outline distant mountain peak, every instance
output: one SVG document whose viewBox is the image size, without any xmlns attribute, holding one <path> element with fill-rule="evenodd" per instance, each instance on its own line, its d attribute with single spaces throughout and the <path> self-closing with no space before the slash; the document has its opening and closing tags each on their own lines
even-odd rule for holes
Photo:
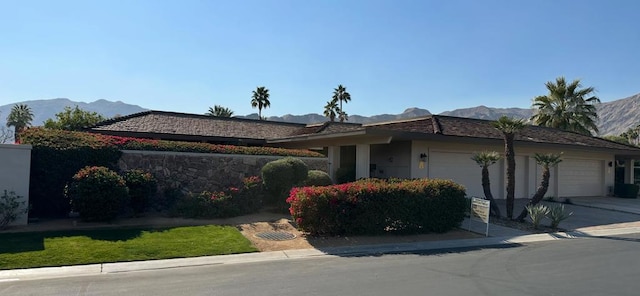
<svg viewBox="0 0 640 296">
<path fill-rule="evenodd" d="M 0 121 L 5 120 L 7 115 L 11 112 L 11 108 L 16 104 L 27 104 L 31 109 L 34 115 L 32 125 L 37 126 L 42 125 L 48 118 L 55 118 L 55 114 L 63 111 L 65 107 L 69 107 L 73 108 L 77 106 L 82 109 L 87 111 L 96 112 L 108 118 L 118 115 L 122 116 L 149 110 L 139 106 L 124 103 L 120 101 L 113 102 L 104 99 L 100 99 L 90 103 L 74 101 L 67 98 L 54 98 L 56 99 L 33 100 L 18 102 L 0 106 L 0 113 L 4 118 L 0 118 Z"/>
<path fill-rule="evenodd" d="M 118 115 L 123 116 L 149 110 L 139 106 L 127 104 L 121 101 L 110 101 L 102 98 L 90 103 L 72 101 L 67 98 L 56 98 L 54 99 L 24 101 L 0 106 L 0 120 L 5 120 L 13 105 L 23 103 L 31 107 L 34 114 L 33 125 L 41 125 L 46 119 L 54 118 L 56 113 L 61 112 L 66 106 L 73 107 L 77 105 L 80 109 L 99 113 L 107 117 Z M 640 124 L 640 93 L 626 98 L 599 104 L 597 108 L 600 121 L 599 126 L 600 135 L 619 134 L 630 128 Z M 480 105 L 475 107 L 458 109 L 440 113 L 440 115 L 473 118 L 489 120 L 495 120 L 502 116 L 520 118 L 528 120 L 533 114 L 533 109 L 517 108 L 497 108 Z M 367 123 L 391 121 L 395 120 L 426 116 L 431 114 L 428 110 L 416 107 L 409 107 L 399 114 L 384 114 L 369 116 L 349 115 L 348 123 Z M 299 115 L 288 114 L 281 116 L 269 116 L 268 120 L 275 121 L 292 122 L 309 124 L 325 122 L 329 119 L 321 114 L 309 113 L 311 114 Z M 258 114 L 254 113 L 244 116 L 235 116 L 233 117 L 258 119 Z"/>
</svg>

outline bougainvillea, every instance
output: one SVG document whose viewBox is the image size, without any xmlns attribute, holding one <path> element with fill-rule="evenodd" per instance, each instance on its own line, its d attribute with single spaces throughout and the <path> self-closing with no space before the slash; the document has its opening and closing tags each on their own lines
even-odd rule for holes
<svg viewBox="0 0 640 296">
<path fill-rule="evenodd" d="M 376 234 L 389 232 L 412 233 L 445 232 L 459 225 L 464 218 L 465 206 L 465 191 L 463 187 L 451 181 L 422 179 L 410 180 L 395 180 L 389 181 L 374 179 L 367 179 L 349 183 L 320 187 L 297 187 L 292 189 L 287 201 L 290 205 L 290 212 L 293 218 L 301 229 L 312 234 L 334 235 L 351 234 Z"/>
<path fill-rule="evenodd" d="M 74 210 L 78 211 L 81 218 L 86 221 L 109 221 L 115 219 L 120 210 L 122 210 L 128 201 L 129 195 L 124 179 L 115 172 L 105 167 L 92 166 L 81 169 L 73 176 L 73 180 L 65 190 L 66 195 L 69 199 Z"/>
<path fill-rule="evenodd" d="M 261 185 L 256 182 L 261 180 L 257 177 L 251 177 L 243 179 L 244 187 L 230 187 L 225 190 L 212 192 L 206 191 L 196 194 L 185 194 L 179 198 L 173 210 L 173 215 L 191 218 L 221 218 L 232 217 L 252 213 L 257 211 L 262 207 Z"/>
</svg>

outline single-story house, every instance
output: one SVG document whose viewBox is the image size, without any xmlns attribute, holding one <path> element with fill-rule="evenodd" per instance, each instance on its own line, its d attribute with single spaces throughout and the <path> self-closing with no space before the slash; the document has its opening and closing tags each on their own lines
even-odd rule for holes
<svg viewBox="0 0 640 296">
<path fill-rule="evenodd" d="M 246 145 L 260 145 L 290 148 L 324 149 L 329 161 L 329 172 L 333 177 L 339 168 L 353 168 L 356 172 L 356 178 L 377 177 L 382 178 L 441 178 L 453 180 L 465 186 L 469 196 L 483 196 L 481 181 L 481 169 L 471 158 L 474 152 L 493 150 L 504 153 L 502 134 L 491 125 L 491 121 L 485 120 L 436 115 L 396 121 L 367 124 L 328 122 L 310 125 L 245 119 L 213 117 L 201 115 L 156 111 L 148 111 L 106 121 L 88 129 L 92 132 L 112 135 Z M 640 148 L 597 138 L 551 128 L 528 125 L 515 138 L 516 170 L 516 198 L 528 198 L 532 196 L 541 180 L 541 167 L 536 164 L 533 157 L 534 153 L 563 152 L 563 160 L 552 172 L 548 196 L 567 197 L 611 195 L 615 182 L 633 183 L 640 182 L 640 163 L 633 160 L 640 159 Z M 502 160 L 490 167 L 491 188 L 496 198 L 505 198 L 506 163 Z"/>
</svg>

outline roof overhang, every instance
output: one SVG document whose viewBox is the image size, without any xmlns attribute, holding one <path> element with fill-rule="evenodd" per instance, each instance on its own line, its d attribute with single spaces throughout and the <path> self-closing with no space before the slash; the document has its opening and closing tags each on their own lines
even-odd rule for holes
<svg viewBox="0 0 640 296">
<path fill-rule="evenodd" d="M 385 144 L 394 141 L 420 140 L 488 145 L 501 145 L 504 140 L 495 138 L 466 137 L 460 136 L 451 136 L 439 134 L 430 134 L 415 132 L 394 131 L 368 128 L 364 128 L 359 130 L 339 133 L 302 135 L 284 138 L 271 139 L 267 139 L 268 144 L 275 146 L 290 148 L 303 148 L 337 146 L 346 146 L 360 144 Z M 559 149 L 584 150 L 604 152 L 613 154 L 618 158 L 640 159 L 640 149 L 636 149 L 632 147 L 628 149 L 616 149 L 600 147 L 594 147 L 586 145 L 575 145 L 541 142 L 515 140 L 515 149 L 519 146 L 525 145 L 531 147 L 539 147 L 545 149 Z"/>
<path fill-rule="evenodd" d="M 211 136 L 191 135 L 179 134 L 159 133 L 136 132 L 126 131 L 115 131 L 91 129 L 88 132 L 106 135 L 125 137 L 144 138 L 179 141 L 200 142 L 234 143 L 241 145 L 263 145 L 267 142 L 263 139 L 242 138 L 228 137 L 221 137 Z"/>
<path fill-rule="evenodd" d="M 359 130 L 338 133 L 324 134 L 313 134 L 296 136 L 281 138 L 267 139 L 267 144 L 287 148 L 308 148 L 317 147 L 340 146 L 347 146 L 359 144 L 386 144 L 390 143 L 393 137 L 392 133 L 366 129 L 361 129 Z"/>
</svg>

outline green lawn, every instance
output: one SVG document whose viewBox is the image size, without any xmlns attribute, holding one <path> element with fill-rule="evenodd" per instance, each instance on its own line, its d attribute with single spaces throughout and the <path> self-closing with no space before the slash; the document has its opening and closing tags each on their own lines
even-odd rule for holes
<svg viewBox="0 0 640 296">
<path fill-rule="evenodd" d="M 258 251 L 251 244 L 235 227 L 227 226 L 196 226 L 194 227 L 181 227 L 162 229 L 111 229 L 43 232 L 29 233 L 8 233 L 0 234 L 0 269 L 7 269 L 84 264 L 174 258 L 253 252 Z"/>
</svg>

